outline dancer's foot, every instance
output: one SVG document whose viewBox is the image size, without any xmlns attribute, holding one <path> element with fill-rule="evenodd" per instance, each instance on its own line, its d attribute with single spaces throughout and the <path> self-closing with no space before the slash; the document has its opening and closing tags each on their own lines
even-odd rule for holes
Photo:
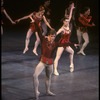
<svg viewBox="0 0 100 100">
<path fill-rule="evenodd" d="M 70 72 L 73 72 L 74 70 L 74 65 L 72 63 L 70 66 Z"/>
<path fill-rule="evenodd" d="M 81 54 L 85 56 L 86 55 L 82 50 Z"/>
<path fill-rule="evenodd" d="M 53 92 L 49 91 L 47 92 L 46 93 L 46 94 L 51 96 L 55 96 L 55 94 Z"/>
<path fill-rule="evenodd" d="M 33 53 L 37 56 L 39 55 L 37 54 L 36 50 L 33 49 Z"/>
<path fill-rule="evenodd" d="M 28 51 L 28 48 L 25 48 L 23 52 L 23 54 L 27 53 L 25 52 Z"/>
<path fill-rule="evenodd" d="M 36 100 L 40 99 L 39 98 L 40 92 L 36 92 Z"/>
<path fill-rule="evenodd" d="M 86 55 L 83 51 L 79 51 L 78 53 L 77 51 L 77 54 L 81 54 L 85 56 Z"/>
<path fill-rule="evenodd" d="M 57 70 L 54 70 L 54 75 L 58 76 L 59 74 Z"/>
</svg>

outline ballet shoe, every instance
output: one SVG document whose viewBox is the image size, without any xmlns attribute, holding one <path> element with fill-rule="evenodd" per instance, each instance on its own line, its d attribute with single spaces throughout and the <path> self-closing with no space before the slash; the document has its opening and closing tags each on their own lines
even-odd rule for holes
<svg viewBox="0 0 100 100">
<path fill-rule="evenodd" d="M 80 54 L 80 52 L 80 51 L 76 53 L 79 54 Z"/>
<path fill-rule="evenodd" d="M 81 54 L 85 56 L 86 55 L 82 50 Z"/>
<path fill-rule="evenodd" d="M 55 96 L 55 94 L 53 92 L 49 91 L 45 93 L 47 94 L 45 95 Z"/>
<path fill-rule="evenodd" d="M 37 92 L 36 95 L 36 100 L 40 100 L 39 99 L 40 92 Z"/>
<path fill-rule="evenodd" d="M 34 50 L 33 49 L 33 53 L 37 56 L 38 56 L 37 52 Z"/>
<path fill-rule="evenodd" d="M 25 48 L 23 52 L 23 54 L 27 53 L 25 52 L 28 51 L 28 48 Z"/>
<path fill-rule="evenodd" d="M 70 66 L 70 72 L 73 72 L 74 70 L 74 65 L 72 63 Z"/>
<path fill-rule="evenodd" d="M 77 54 L 81 54 L 85 56 L 86 55 L 83 51 L 79 51 L 78 53 L 77 51 Z"/>
<path fill-rule="evenodd" d="M 55 70 L 54 73 L 54 75 L 59 76 L 59 74 L 57 70 Z"/>
</svg>

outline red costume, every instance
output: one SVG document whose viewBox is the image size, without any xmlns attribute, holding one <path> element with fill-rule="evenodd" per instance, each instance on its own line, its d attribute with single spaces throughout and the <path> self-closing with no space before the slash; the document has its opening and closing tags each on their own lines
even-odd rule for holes
<svg viewBox="0 0 100 100">
<path fill-rule="evenodd" d="M 90 24 L 90 23 L 92 16 L 86 16 L 88 17 L 84 16 L 81 16 L 83 17 L 79 17 L 78 20 L 79 21 L 78 28 L 81 28 L 79 29 L 83 32 L 87 32 L 87 27 L 90 27 L 94 25 Z"/>
<path fill-rule="evenodd" d="M 36 12 L 33 12 L 33 18 L 35 22 L 32 22 L 30 25 L 30 29 L 31 27 L 32 32 L 36 32 L 37 30 L 36 23 L 39 27 L 41 32 L 42 30 L 40 23 L 42 19 L 43 18 L 38 18 L 35 16 Z"/>
<path fill-rule="evenodd" d="M 73 43 L 65 42 L 67 43 L 62 43 L 56 42 L 50 43 L 46 37 L 45 39 L 45 35 L 44 37 L 39 29 L 38 31 L 38 34 L 40 38 L 41 42 L 41 55 L 40 59 L 43 63 L 48 64 L 48 65 L 53 64 L 53 55 L 54 51 L 56 48 L 57 47 L 68 46 L 72 44 L 73 46 Z"/>
<path fill-rule="evenodd" d="M 63 34 L 62 35 L 62 36 L 60 40 L 59 39 L 59 43 L 69 43 L 70 34 L 72 33 L 65 33 Z M 65 45 L 64 47 L 66 47 Z"/>
</svg>

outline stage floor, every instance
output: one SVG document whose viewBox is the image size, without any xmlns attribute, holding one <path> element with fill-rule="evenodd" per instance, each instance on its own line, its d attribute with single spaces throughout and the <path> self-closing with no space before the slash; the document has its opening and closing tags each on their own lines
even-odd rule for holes
<svg viewBox="0 0 100 100">
<path fill-rule="evenodd" d="M 60 74 L 59 76 L 52 75 L 51 91 L 55 93 L 57 95 L 55 96 L 49 96 L 45 95 L 45 71 L 42 72 L 39 77 L 40 84 L 39 87 L 39 91 L 41 92 L 40 96 L 40 100 L 99 100 L 99 47 L 97 42 L 95 42 L 89 41 L 91 42 L 87 47 L 85 51 L 85 52 L 87 55 L 86 56 L 78 55 L 77 53 L 78 49 L 77 51 L 74 47 L 72 47 L 75 51 L 74 59 L 74 63 L 75 69 L 73 73 L 70 73 L 69 70 L 69 60 L 68 53 L 66 52 L 63 53 L 60 60 L 59 61 L 58 70 Z M 29 51 L 25 53 L 27 54 L 22 54 L 24 48 L 24 44 L 25 38 L 26 33 L 20 32 L 18 33 L 13 31 L 12 33 L 6 32 L 2 37 L 2 41 L 1 45 L 2 49 L 1 55 L 2 54 L 1 58 L 2 62 L 1 73 L 1 78 L 2 84 L 1 82 L 2 88 L 2 100 L 35 100 L 34 90 L 33 83 L 33 72 L 36 66 L 39 62 L 38 60 L 41 52 L 40 53 L 41 48 L 39 45 L 38 50 L 39 57 L 38 55 L 38 57 L 34 55 L 32 51 L 34 44 L 35 41 L 34 34 L 31 38 L 29 49 Z M 54 56 L 55 58 L 55 53 Z"/>
</svg>

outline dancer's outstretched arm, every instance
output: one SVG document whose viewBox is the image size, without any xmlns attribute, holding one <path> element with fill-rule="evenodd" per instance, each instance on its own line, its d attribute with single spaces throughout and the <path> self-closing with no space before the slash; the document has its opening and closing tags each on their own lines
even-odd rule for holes
<svg viewBox="0 0 100 100">
<path fill-rule="evenodd" d="M 16 22 L 18 22 L 22 20 L 30 18 L 31 15 L 32 17 L 33 13 L 32 13 L 28 15 L 23 17 L 16 20 Z"/>
<path fill-rule="evenodd" d="M 12 24 L 16 24 L 10 17 L 7 13 L 5 9 L 3 11 L 6 16 L 11 22 Z"/>
<path fill-rule="evenodd" d="M 57 31 L 56 35 L 61 34 L 59 33 L 63 32 L 63 27 L 62 27 Z"/>
</svg>

